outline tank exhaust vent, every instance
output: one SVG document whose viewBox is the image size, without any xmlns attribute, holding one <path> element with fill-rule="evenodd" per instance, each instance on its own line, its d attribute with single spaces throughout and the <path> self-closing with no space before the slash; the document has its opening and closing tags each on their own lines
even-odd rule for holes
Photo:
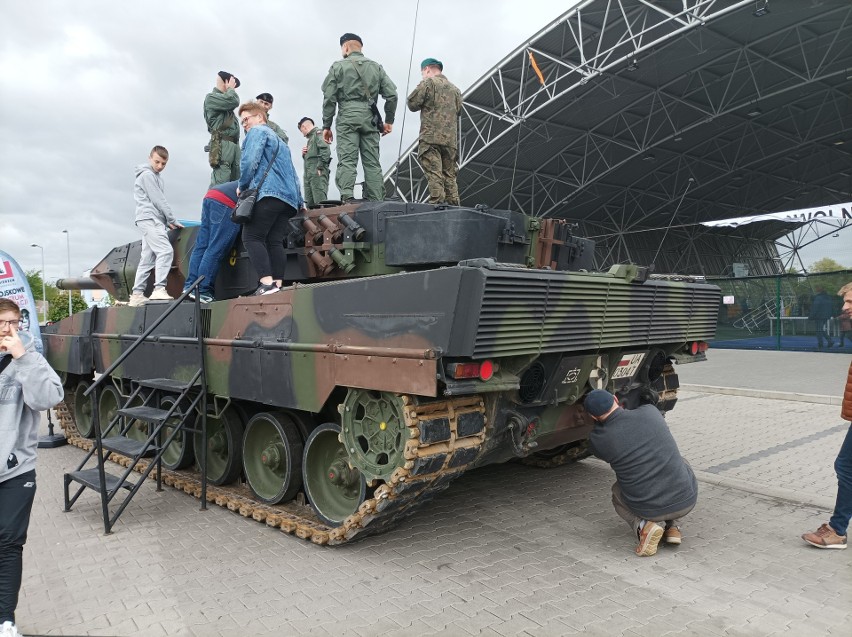
<svg viewBox="0 0 852 637">
<path fill-rule="evenodd" d="M 519 396 L 521 403 L 526 404 L 533 402 L 540 396 L 546 382 L 545 371 L 543 364 L 539 361 L 535 361 L 523 374 L 520 379 Z"/>
</svg>

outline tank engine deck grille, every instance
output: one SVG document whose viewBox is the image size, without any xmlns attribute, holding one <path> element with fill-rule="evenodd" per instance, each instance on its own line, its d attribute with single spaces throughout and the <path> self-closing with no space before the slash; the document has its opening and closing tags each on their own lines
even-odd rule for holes
<svg viewBox="0 0 852 637">
<path fill-rule="evenodd" d="M 622 280 L 601 276 L 542 272 L 542 276 L 531 282 L 528 272 L 487 271 L 474 345 L 473 357 L 555 352 L 668 343 L 691 340 L 709 340 L 713 338 L 720 297 L 718 288 L 710 285 L 685 285 L 661 281 L 628 284 Z"/>
</svg>

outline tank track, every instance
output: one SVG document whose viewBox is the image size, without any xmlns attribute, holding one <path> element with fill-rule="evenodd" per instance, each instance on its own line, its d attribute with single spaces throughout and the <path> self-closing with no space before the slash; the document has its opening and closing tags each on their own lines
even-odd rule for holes
<svg viewBox="0 0 852 637">
<path fill-rule="evenodd" d="M 478 396 L 441 400 L 425 400 L 403 395 L 404 419 L 410 436 L 405 445 L 404 464 L 395 470 L 388 481 L 382 484 L 339 527 L 329 527 L 319 520 L 310 506 L 297 501 L 276 505 L 269 505 L 256 500 L 248 487 L 242 485 L 220 486 L 207 485 L 207 501 L 319 545 L 339 545 L 389 530 L 444 490 L 470 466 L 478 456 L 485 438 L 487 425 L 483 400 Z M 66 390 L 64 401 L 56 407 L 56 413 L 69 443 L 87 451 L 92 448 L 94 441 L 79 435 L 74 418 L 74 393 Z M 193 470 L 173 471 L 162 469 L 162 483 L 201 499 L 200 473 Z M 113 452 L 108 459 L 125 467 L 131 463 L 131 459 Z M 141 473 L 147 466 L 147 461 L 141 459 L 134 469 Z M 436 430 L 448 435 L 435 435 Z M 155 471 L 148 477 L 155 480 Z"/>
</svg>

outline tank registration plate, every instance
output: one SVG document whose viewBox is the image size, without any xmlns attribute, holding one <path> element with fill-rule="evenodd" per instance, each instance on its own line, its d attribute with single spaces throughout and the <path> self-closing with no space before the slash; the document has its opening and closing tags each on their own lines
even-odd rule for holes
<svg viewBox="0 0 852 637">
<path fill-rule="evenodd" d="M 636 372 L 644 359 L 646 353 L 640 353 L 636 354 L 627 354 L 622 357 L 612 375 L 612 379 L 627 378 L 632 377 Z"/>
</svg>

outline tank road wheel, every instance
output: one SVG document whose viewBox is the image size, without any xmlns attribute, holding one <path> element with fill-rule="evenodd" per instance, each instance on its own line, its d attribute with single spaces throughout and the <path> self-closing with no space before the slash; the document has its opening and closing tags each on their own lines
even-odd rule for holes
<svg viewBox="0 0 852 637">
<path fill-rule="evenodd" d="M 172 470 L 187 468 L 194 461 L 193 444 L 193 437 L 184 429 L 176 436 L 168 446 L 162 456 L 162 465 Z M 180 421 L 180 417 L 174 416 L 161 428 L 160 439 L 164 443 L 172 433 L 175 427 Z M 176 402 L 174 396 L 165 396 L 160 399 L 160 408 L 168 410 Z M 194 413 L 184 425 L 192 428 L 196 422 Z"/>
<path fill-rule="evenodd" d="M 356 512 L 366 496 L 366 482 L 360 471 L 350 467 L 346 449 L 339 439 L 341 428 L 335 423 L 325 423 L 316 428 L 308 438 L 305 444 L 302 466 L 304 485 L 306 494 L 319 518 L 330 526 L 338 526 L 350 515 Z"/>
<path fill-rule="evenodd" d="M 253 416 L 247 423 L 243 440 L 243 466 L 246 478 L 253 493 L 263 502 L 274 504 L 291 500 L 301 487 L 301 476 L 303 445 L 295 423 L 287 414 L 280 412 L 260 412 Z"/>
<path fill-rule="evenodd" d="M 406 442 L 410 436 L 409 430 L 405 425 L 402 400 L 392 393 L 354 389 L 350 389 L 340 409 L 343 432 L 342 441 L 350 453 L 351 462 L 369 479 L 389 480 L 394 470 L 405 462 L 404 453 Z"/>
<path fill-rule="evenodd" d="M 110 422 L 117 416 L 119 408 L 121 408 L 123 402 L 118 391 L 114 386 L 107 385 L 101 388 L 98 406 L 99 406 L 99 417 L 102 434 L 106 429 Z M 108 437 L 120 435 L 121 423 L 115 425 L 108 435 Z"/>
<path fill-rule="evenodd" d="M 240 447 L 243 437 L 243 426 L 237 412 L 233 407 L 229 406 L 224 410 L 218 419 L 208 414 L 207 421 L 207 473 L 208 481 L 215 485 L 223 485 L 231 483 L 239 476 L 242 466 Z M 200 432 L 194 434 L 195 449 L 201 449 L 202 440 Z M 198 460 L 200 464 L 200 450 Z"/>
<path fill-rule="evenodd" d="M 129 438 L 139 441 L 145 441 L 150 434 L 149 423 L 134 419 L 125 434 Z M 135 407 L 142 406 L 144 402 L 145 396 L 140 393 L 128 404 L 128 407 Z"/>
<path fill-rule="evenodd" d="M 84 392 L 88 389 L 91 383 L 86 381 L 82 381 L 77 386 L 75 392 L 74 416 L 78 432 L 85 438 L 94 438 L 93 415 L 93 403 L 94 397 L 91 393 L 87 398 L 83 396 Z"/>
</svg>

